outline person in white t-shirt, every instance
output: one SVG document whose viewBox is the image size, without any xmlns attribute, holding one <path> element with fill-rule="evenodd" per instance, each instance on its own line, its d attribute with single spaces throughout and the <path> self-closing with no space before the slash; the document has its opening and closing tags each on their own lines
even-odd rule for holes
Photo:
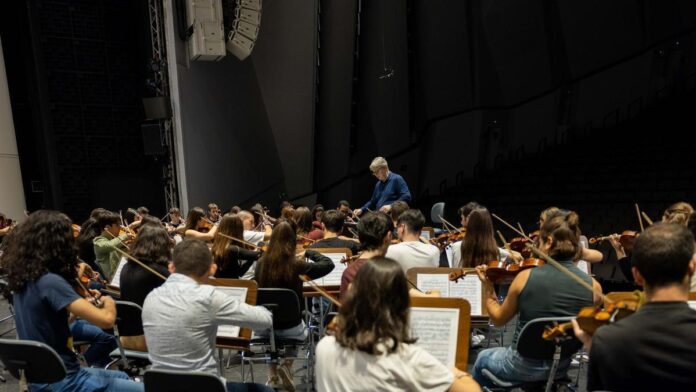
<svg viewBox="0 0 696 392">
<path fill-rule="evenodd" d="M 272 226 L 269 224 L 264 224 L 263 231 L 257 231 L 255 230 L 254 216 L 251 212 L 244 210 L 237 213 L 238 217 L 242 220 L 243 226 L 244 231 L 243 232 L 244 240 L 253 244 L 254 245 L 258 245 L 260 242 L 269 240 L 272 232 Z"/>
<path fill-rule="evenodd" d="M 440 250 L 432 244 L 421 242 L 420 237 L 421 230 L 425 223 L 425 218 L 419 210 L 413 209 L 409 209 L 398 216 L 396 227 L 398 239 L 402 241 L 396 244 L 390 245 L 385 256 L 397 261 L 401 266 L 405 274 L 410 268 L 425 267 L 439 267 Z"/>
<path fill-rule="evenodd" d="M 352 283 L 336 321 L 335 336 L 324 337 L 316 347 L 316 387 L 319 392 L 364 391 L 480 391 L 480 388 L 470 375 L 456 368 L 449 369 L 424 349 L 413 344 L 417 340 L 412 338 L 409 323 L 409 286 L 399 264 L 392 260 L 378 257 L 372 259 L 361 267 Z"/>
</svg>

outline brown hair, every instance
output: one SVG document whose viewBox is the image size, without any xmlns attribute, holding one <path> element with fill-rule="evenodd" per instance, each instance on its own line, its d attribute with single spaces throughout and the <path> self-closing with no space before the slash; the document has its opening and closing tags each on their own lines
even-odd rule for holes
<svg viewBox="0 0 696 392">
<path fill-rule="evenodd" d="M 182 274 L 192 277 L 204 277 L 209 270 L 212 263 L 212 256 L 206 243 L 197 238 L 188 238 L 175 246 L 173 254 L 173 262 L 176 272 Z"/>
<path fill-rule="evenodd" d="M 662 217 L 662 222 L 680 224 L 685 226 L 689 219 L 690 214 L 694 212 L 694 208 L 690 204 L 686 202 L 677 202 L 666 209 Z"/>
<path fill-rule="evenodd" d="M 552 241 L 551 247 L 547 252 L 549 256 L 558 260 L 579 260 L 582 250 L 579 241 L 580 232 L 579 225 L 579 216 L 575 211 L 560 210 L 554 214 L 547 217 L 540 230 L 540 241 L 546 242 L 550 238 Z"/>
<path fill-rule="evenodd" d="M 298 273 L 304 263 L 295 256 L 296 244 L 296 232 L 288 222 L 280 222 L 274 228 L 269 241 L 269 245 L 267 251 L 260 260 L 257 267 L 256 276 L 260 287 L 285 287 L 299 280 Z"/>
<path fill-rule="evenodd" d="M 293 219 L 297 225 L 298 229 L 298 234 L 308 234 L 312 229 L 312 224 L 313 218 L 309 208 L 305 207 L 300 207 L 295 210 L 293 215 Z"/>
<path fill-rule="evenodd" d="M 197 226 L 198 221 L 206 216 L 206 215 L 203 209 L 199 207 L 195 207 L 190 210 L 187 216 L 185 228 L 184 230 L 195 230 Z"/>
<path fill-rule="evenodd" d="M 397 201 L 393 203 L 392 204 L 389 213 L 390 216 L 393 221 L 397 221 L 402 213 L 407 212 L 405 211 L 409 210 L 409 205 L 404 201 Z"/>
<path fill-rule="evenodd" d="M 499 250 L 494 238 L 493 225 L 489 211 L 483 206 L 472 211 L 467 218 L 467 232 L 462 242 L 461 249 L 461 258 L 459 268 L 471 268 L 488 263 L 499 258 Z"/>
<path fill-rule="evenodd" d="M 225 214 L 222 218 L 219 225 L 217 233 L 243 240 L 243 223 L 239 216 L 232 214 Z M 216 235 L 211 248 L 214 260 L 220 269 L 224 269 L 227 258 L 226 256 L 229 251 L 231 240 L 222 235 Z"/>
<path fill-rule="evenodd" d="M 290 205 L 291 206 L 286 206 L 281 209 L 280 218 L 284 218 L 289 220 L 294 218 L 293 217 L 295 212 L 295 209 Z"/>
<path fill-rule="evenodd" d="M 335 336 L 336 340 L 341 346 L 375 355 L 381 355 L 383 347 L 389 353 L 394 353 L 402 342 L 408 344 L 414 343 L 416 339 L 411 338 L 409 323 L 409 288 L 402 269 L 398 263 L 391 259 L 377 257 L 371 259 L 361 266 L 340 309 L 337 332 Z"/>
</svg>

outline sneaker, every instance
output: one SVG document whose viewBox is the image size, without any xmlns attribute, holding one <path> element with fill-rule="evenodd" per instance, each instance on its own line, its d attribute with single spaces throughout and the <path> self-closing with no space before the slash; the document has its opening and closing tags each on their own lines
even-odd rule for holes
<svg viewBox="0 0 696 392">
<path fill-rule="evenodd" d="M 485 335 L 476 334 L 471 336 L 471 346 L 472 348 L 481 346 L 484 341 L 485 341 L 486 337 Z"/>
<path fill-rule="evenodd" d="M 281 386 L 281 384 L 278 376 L 269 376 L 269 378 L 266 383 L 265 385 L 271 388 L 275 389 L 279 389 Z"/>
<path fill-rule="evenodd" d="M 284 364 L 282 364 L 276 369 L 282 383 L 286 390 L 293 392 L 295 391 L 295 386 L 291 369 L 290 369 Z"/>
</svg>

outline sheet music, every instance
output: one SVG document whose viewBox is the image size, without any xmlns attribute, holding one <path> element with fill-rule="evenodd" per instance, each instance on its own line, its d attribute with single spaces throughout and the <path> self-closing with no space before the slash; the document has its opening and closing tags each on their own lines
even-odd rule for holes
<svg viewBox="0 0 696 392">
<path fill-rule="evenodd" d="M 453 308 L 430 308 L 412 307 L 410 310 L 410 322 L 412 335 L 418 338 L 416 345 L 422 348 L 439 360 L 446 366 L 451 367 L 455 366 L 459 323 L 459 309 Z"/>
<path fill-rule="evenodd" d="M 126 257 L 122 257 L 119 263 L 110 283 L 110 285 L 121 288 L 120 287 L 120 278 L 121 272 L 128 260 Z"/>
<path fill-rule="evenodd" d="M 416 286 L 423 292 L 435 290 L 439 290 L 442 297 L 449 297 L 449 278 L 447 274 L 417 274 Z"/>
<path fill-rule="evenodd" d="M 696 310 L 696 301 L 692 300 L 687 302 L 689 303 L 688 304 L 691 309 Z"/>
<path fill-rule="evenodd" d="M 468 301 L 471 306 L 471 315 L 474 316 L 482 315 L 482 284 L 477 275 L 471 274 L 473 275 L 466 275 L 461 279 L 456 282 L 450 281 L 448 297 L 457 298 L 462 298 Z"/>
<path fill-rule="evenodd" d="M 227 295 L 229 295 L 238 299 L 242 302 L 246 304 L 247 291 L 249 290 L 245 287 L 214 286 L 217 291 L 222 292 Z M 221 337 L 234 338 L 238 337 L 241 329 L 240 327 L 232 325 L 219 325 L 218 328 L 217 337 Z"/>
<path fill-rule="evenodd" d="M 430 239 L 430 232 L 425 230 L 422 231 L 420 236 L 426 240 L 427 241 L 431 240 Z"/>
<path fill-rule="evenodd" d="M 319 280 L 321 283 L 318 284 L 325 286 L 332 285 L 340 285 L 341 279 L 343 273 L 347 267 L 345 263 L 341 263 L 341 260 L 347 256 L 343 253 L 322 253 L 322 255 L 329 257 L 334 263 L 335 267 L 330 273 Z"/>
</svg>

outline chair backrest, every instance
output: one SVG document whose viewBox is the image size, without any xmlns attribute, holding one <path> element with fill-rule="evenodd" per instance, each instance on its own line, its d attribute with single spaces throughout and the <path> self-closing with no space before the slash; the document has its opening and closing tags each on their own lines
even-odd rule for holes
<svg viewBox="0 0 696 392">
<path fill-rule="evenodd" d="M 116 321 L 116 325 L 118 329 L 118 336 L 134 336 L 142 334 L 142 309 L 138 304 L 127 301 L 115 301 L 117 314 Z"/>
<path fill-rule="evenodd" d="M 442 224 L 442 221 L 440 217 L 444 216 L 445 203 L 443 202 L 438 202 L 433 205 L 431 209 L 431 221 L 434 223 L 438 224 Z"/>
<path fill-rule="evenodd" d="M 292 290 L 284 288 L 258 288 L 257 305 L 271 305 L 271 309 L 273 313 L 273 324 L 275 329 L 283 329 L 298 325 L 302 322 L 302 315 L 300 311 L 299 300 L 296 293 Z"/>
<path fill-rule="evenodd" d="M 531 359 L 542 360 L 552 360 L 555 350 L 555 342 L 543 339 L 542 334 L 546 326 L 553 326 L 555 321 L 559 324 L 570 321 L 574 317 L 550 317 L 548 318 L 538 318 L 530 321 L 525 325 L 520 333 L 517 344 L 517 350 L 521 356 Z M 573 355 L 582 347 L 582 343 L 575 337 L 571 328 L 568 332 L 568 339 L 562 341 L 561 345 L 562 349 L 561 354 L 561 359 L 566 359 Z"/>
<path fill-rule="evenodd" d="M 0 359 L 4 365 L 15 378 L 20 379 L 20 370 L 24 370 L 24 374 L 28 383 L 40 383 L 40 384 L 57 382 L 65 378 L 67 371 L 65 366 L 62 360 L 53 348 L 41 342 L 25 340 L 4 339 L 0 339 Z"/>
<path fill-rule="evenodd" d="M 193 391 L 226 392 L 226 387 L 222 380 L 218 377 L 212 374 L 197 372 L 162 370 L 147 370 L 144 376 L 144 390 L 147 392 L 186 392 Z"/>
</svg>

